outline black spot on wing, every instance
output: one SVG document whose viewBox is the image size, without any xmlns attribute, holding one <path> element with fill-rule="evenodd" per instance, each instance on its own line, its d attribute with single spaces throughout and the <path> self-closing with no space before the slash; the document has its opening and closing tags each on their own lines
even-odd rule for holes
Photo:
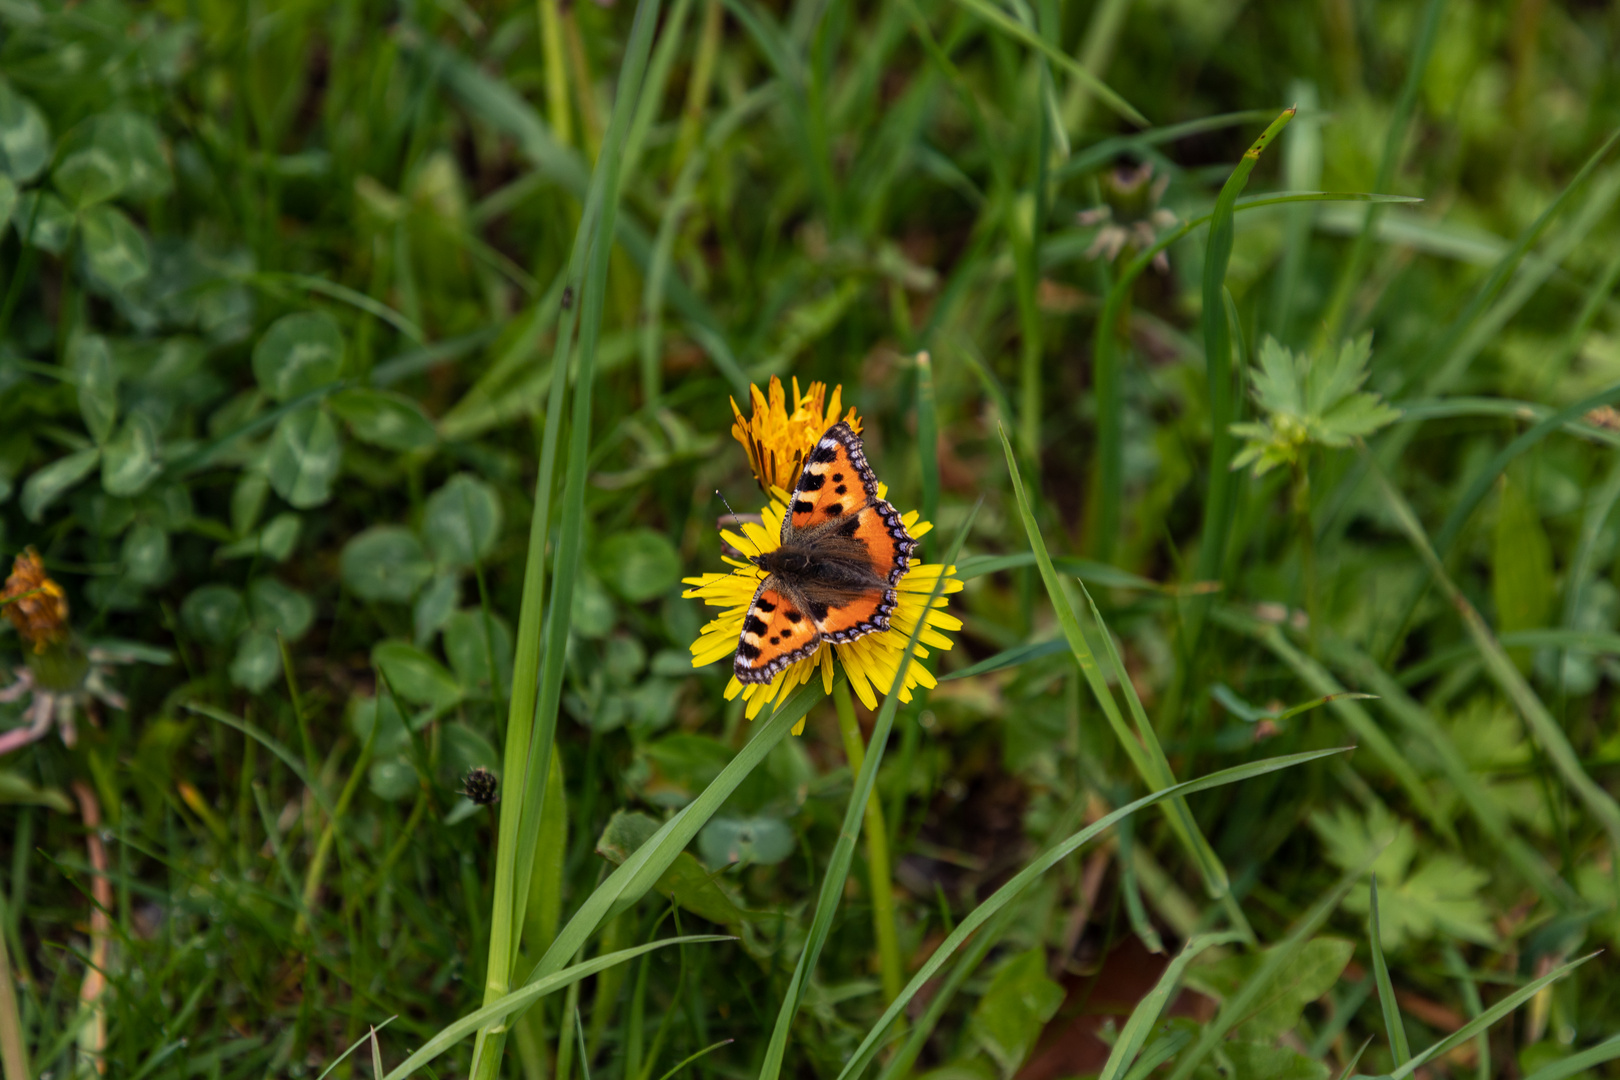
<svg viewBox="0 0 1620 1080">
<path fill-rule="evenodd" d="M 835 473 L 832 478 L 834 483 L 842 483 L 845 478 L 843 473 Z"/>
<path fill-rule="evenodd" d="M 775 610 L 775 604 L 761 596 L 755 603 L 755 607 L 761 612 L 769 613 Z"/>
<path fill-rule="evenodd" d="M 762 620 L 751 615 L 746 618 L 744 625 L 744 630 L 756 636 L 761 636 L 767 633 L 769 628 Z"/>
<path fill-rule="evenodd" d="M 837 443 L 831 440 L 823 440 L 809 456 L 809 462 L 820 464 L 830 463 L 836 459 L 839 447 Z"/>
<path fill-rule="evenodd" d="M 791 623 L 798 623 L 804 617 L 797 611 L 793 610 L 789 610 L 785 616 Z"/>
<path fill-rule="evenodd" d="M 780 644 L 780 638 L 777 636 L 773 636 L 769 638 L 770 644 L 774 646 Z"/>
<path fill-rule="evenodd" d="M 793 504 L 793 513 L 810 513 L 814 511 L 815 505 L 810 502 L 800 500 L 796 500 Z"/>
<path fill-rule="evenodd" d="M 858 515 L 847 518 L 835 531 L 836 535 L 846 538 L 851 538 L 855 535 L 860 523 L 860 519 Z"/>
<path fill-rule="evenodd" d="M 836 502 L 828 504 L 825 508 L 825 512 L 830 516 L 837 516 L 843 513 L 843 504 Z"/>
<path fill-rule="evenodd" d="M 799 491 L 810 492 L 817 491 L 823 487 L 826 482 L 826 478 L 824 474 L 814 473 L 816 474 L 807 474 L 801 478 L 799 486 Z"/>
<path fill-rule="evenodd" d="M 826 619 L 829 611 L 829 604 L 812 600 L 807 604 L 811 617 L 817 621 L 822 621 Z"/>
<path fill-rule="evenodd" d="M 759 648 L 747 642 L 740 642 L 738 648 L 738 654 L 747 660 L 751 661 L 757 659 L 761 652 Z"/>
</svg>

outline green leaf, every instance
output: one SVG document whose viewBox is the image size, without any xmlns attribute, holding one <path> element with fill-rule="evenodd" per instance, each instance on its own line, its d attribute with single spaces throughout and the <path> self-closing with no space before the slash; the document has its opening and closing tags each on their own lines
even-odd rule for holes
<svg viewBox="0 0 1620 1080">
<path fill-rule="evenodd" d="M 145 278 L 151 269 L 151 256 L 146 238 L 130 219 L 120 210 L 110 205 L 97 205 L 83 212 L 80 219 L 81 238 L 87 265 L 94 276 L 114 291 L 121 292 Z"/>
<path fill-rule="evenodd" d="M 502 700 L 509 694 L 513 667 L 513 644 L 510 630 L 499 616 L 476 609 L 467 609 L 453 613 L 444 625 L 444 647 L 447 658 L 461 685 L 477 696 Z M 492 688 L 492 679 L 499 680 Z"/>
<path fill-rule="evenodd" d="M 20 499 L 20 505 L 25 517 L 31 522 L 40 523 L 44 512 L 59 496 L 80 482 L 93 470 L 100 459 L 100 448 L 91 447 L 65 456 L 34 472 L 24 484 Z"/>
<path fill-rule="evenodd" d="M 208 584 L 200 587 L 189 594 L 181 604 L 181 618 L 188 631 L 204 642 L 222 644 L 232 639 L 247 626 L 247 609 L 240 593 L 233 588 L 220 584 Z"/>
<path fill-rule="evenodd" d="M 664 534 L 648 529 L 635 529 L 610 537 L 602 546 L 595 561 L 597 569 L 609 586 L 630 602 L 639 603 L 661 596 L 675 585 L 680 573 L 680 559 L 674 545 Z"/>
<path fill-rule="evenodd" d="M 361 745 L 371 741 L 374 755 L 380 758 L 395 756 L 407 750 L 411 741 L 409 731 L 395 699 L 380 687 L 377 696 L 355 698 L 351 700 L 348 722 L 351 730 Z M 381 720 L 381 724 L 373 742 L 372 728 Z"/>
<path fill-rule="evenodd" d="M 73 804 L 60 789 L 39 786 L 20 774 L 7 770 L 0 770 L 0 805 L 23 805 L 44 806 L 64 815 L 74 812 Z"/>
<path fill-rule="evenodd" d="M 384 641 L 373 647 L 372 660 L 394 693 L 403 701 L 438 708 L 447 708 L 462 699 L 462 689 L 451 672 L 425 652 L 406 642 Z"/>
<path fill-rule="evenodd" d="M 1496 610 L 1497 633 L 1504 634 L 1548 626 L 1556 595 L 1552 551 L 1538 513 L 1521 486 L 1503 476 L 1492 548 L 1492 597 Z M 1528 670 L 1532 651 L 1522 647 L 1507 650 L 1521 670 Z"/>
<path fill-rule="evenodd" d="M 1253 394 L 1263 414 L 1262 421 L 1232 424 L 1229 430 L 1247 443 L 1233 461 L 1233 468 L 1254 464 L 1256 476 L 1278 466 L 1295 464 L 1308 444 L 1334 448 L 1349 446 L 1353 439 L 1364 438 L 1397 419 L 1400 413 L 1375 394 L 1358 389 L 1366 379 L 1371 347 L 1369 334 L 1314 355 L 1295 354 L 1269 336 L 1261 344 L 1257 365 L 1251 372 Z"/>
<path fill-rule="evenodd" d="M 110 349 L 104 337 L 93 334 L 75 334 L 69 343 L 66 352 L 67 366 L 77 387 L 80 409 L 87 429 L 97 443 L 104 443 L 112 431 L 117 415 L 117 381 Z"/>
<path fill-rule="evenodd" d="M 103 489 L 110 495 L 128 497 L 139 494 L 162 473 L 157 433 L 150 419 L 143 413 L 132 413 L 105 446 L 101 460 Z"/>
<path fill-rule="evenodd" d="M 21 237 L 32 246 L 56 256 L 61 256 L 66 249 L 75 221 L 73 212 L 52 192 L 28 191 L 19 198 L 12 213 L 12 221 Z"/>
<path fill-rule="evenodd" d="M 12 215 L 18 203 L 20 194 L 14 180 L 0 172 L 0 237 L 3 237 Z"/>
<path fill-rule="evenodd" d="M 414 766 L 404 758 L 374 760 L 368 771 L 368 785 L 373 794 L 386 801 L 397 802 L 404 800 L 420 790 L 421 784 Z"/>
<path fill-rule="evenodd" d="M 749 865 L 774 865 L 788 858 L 795 851 L 795 836 L 788 824 L 779 818 L 763 816 L 741 818 L 717 816 L 710 821 L 698 835 L 699 850 L 705 863 L 716 869 L 738 863 Z"/>
<path fill-rule="evenodd" d="M 617 614 L 612 597 L 595 575 L 585 572 L 580 575 L 571 602 L 571 615 L 570 626 L 572 631 L 586 638 L 597 639 L 604 637 L 612 631 L 617 621 Z"/>
<path fill-rule="evenodd" d="M 475 477 L 464 473 L 453 477 L 427 500 L 422 519 L 422 535 L 428 549 L 440 566 L 456 568 L 473 566 L 489 555 L 498 537 L 502 520 L 499 497 L 491 486 Z"/>
<path fill-rule="evenodd" d="M 657 807 L 677 808 L 688 804 L 719 775 L 734 755 L 732 750 L 718 739 L 691 733 L 677 733 L 639 745 L 633 762 L 624 779 L 640 798 Z"/>
<path fill-rule="evenodd" d="M 1025 1060 L 1048 1020 L 1054 1015 L 1064 996 L 1063 988 L 1046 975 L 1046 950 L 1038 947 L 1013 956 L 1003 963 L 969 1019 L 969 1031 L 996 1063 L 1003 1077 L 1010 1077 Z"/>
<path fill-rule="evenodd" d="M 742 922 L 744 914 L 698 860 L 685 851 L 678 854 L 654 885 L 654 891 L 669 898 L 686 910 L 718 925 L 736 926 Z M 615 812 L 597 842 L 596 852 L 615 865 L 621 864 L 659 831 L 659 823 L 643 813 L 620 810 Z"/>
<path fill-rule="evenodd" d="M 168 576 L 170 544 L 167 532 L 155 524 L 143 523 L 135 526 L 126 535 L 120 554 L 127 578 L 136 585 L 149 586 L 160 584 Z"/>
<path fill-rule="evenodd" d="M 482 767 L 498 774 L 501 767 L 501 758 L 494 746 L 481 734 L 465 724 L 451 723 L 441 727 L 440 767 L 450 780 L 457 781 L 473 768 Z"/>
<path fill-rule="evenodd" d="M 413 608 L 413 624 L 415 641 L 418 646 L 425 646 L 444 626 L 456 609 L 460 599 L 460 578 L 455 573 L 443 573 L 434 577 L 430 585 L 420 593 Z"/>
<path fill-rule="evenodd" d="M 351 427 L 356 437 L 364 442 L 391 450 L 406 452 L 433 446 L 438 442 L 437 432 L 432 422 L 415 401 L 402 395 L 363 387 L 344 389 L 332 396 L 330 402 L 333 412 Z"/>
<path fill-rule="evenodd" d="M 284 316 L 271 325 L 255 346 L 252 357 L 253 372 L 261 388 L 276 401 L 283 402 L 335 381 L 341 373 L 345 348 L 342 334 L 335 321 L 323 312 L 301 312 Z"/>
<path fill-rule="evenodd" d="M 274 634 L 261 630 L 252 630 L 241 637 L 234 657 L 229 667 L 229 675 L 232 683 L 255 693 L 261 692 L 268 688 L 282 672 L 282 660 L 279 646 Z"/>
<path fill-rule="evenodd" d="M 247 608 L 253 628 L 280 636 L 290 642 L 298 640 L 308 631 L 314 620 L 315 610 L 313 602 L 304 594 L 273 578 L 260 578 L 249 584 L 247 599 Z"/>
<path fill-rule="evenodd" d="M 341 465 L 341 444 L 337 427 L 328 414 L 317 405 L 312 405 L 282 417 L 273 432 L 265 460 L 265 469 L 272 488 L 296 509 L 307 509 L 323 504 L 330 498 L 332 482 Z"/>
<path fill-rule="evenodd" d="M 302 519 L 298 514 L 288 511 L 278 515 L 254 534 L 218 549 L 214 556 L 219 559 L 256 558 L 278 563 L 285 561 L 295 548 L 301 532 Z"/>
<path fill-rule="evenodd" d="M 1232 1041 L 1222 1045 L 1221 1050 L 1232 1064 L 1231 1076 L 1245 1080 L 1325 1080 L 1332 1072 L 1326 1064 L 1307 1057 L 1287 1047 L 1255 1042 Z"/>
<path fill-rule="evenodd" d="M 48 124 L 43 114 L 31 100 L 15 91 L 0 79 L 0 171 L 19 184 L 30 182 L 43 170 L 50 158 L 51 142 Z"/>
<path fill-rule="evenodd" d="M 98 114 L 77 125 L 64 139 L 53 174 L 53 185 L 74 205 L 81 208 L 123 196 L 142 201 L 164 195 L 172 187 L 172 178 L 156 124 L 148 116 L 118 109 Z"/>
<path fill-rule="evenodd" d="M 340 561 L 340 573 L 344 585 L 363 599 L 373 601 L 408 602 L 418 589 L 434 575 L 433 566 L 416 534 L 401 526 L 383 525 L 370 528 L 358 534 L 345 545 Z"/>
<path fill-rule="evenodd" d="M 1349 806 L 1339 805 L 1332 814 L 1321 810 L 1311 815 L 1309 824 L 1323 841 L 1329 860 L 1346 870 L 1363 865 L 1383 846 L 1371 867 L 1379 881 L 1381 942 L 1385 951 L 1393 951 L 1410 939 L 1425 940 L 1439 932 L 1483 944 L 1493 944 L 1496 938 L 1490 927 L 1489 909 L 1479 895 L 1490 876 L 1453 854 L 1437 853 L 1413 869 L 1418 840 L 1410 824 L 1397 820 L 1379 803 L 1363 819 Z M 1344 902 L 1347 909 L 1365 915 L 1371 911 L 1370 890 L 1366 883 L 1357 883 Z"/>
<path fill-rule="evenodd" d="M 1306 942 L 1289 963 L 1277 969 L 1264 986 L 1250 992 L 1256 994 L 1244 1016 L 1235 1024 L 1233 1031 L 1238 1038 L 1267 1044 L 1296 1027 L 1306 1006 L 1319 999 L 1335 985 L 1354 952 L 1354 943 L 1346 938 L 1320 937 Z M 1224 1002 L 1247 984 L 1264 966 L 1271 949 L 1258 953 L 1235 954 L 1191 970 L 1186 983 Z"/>
</svg>

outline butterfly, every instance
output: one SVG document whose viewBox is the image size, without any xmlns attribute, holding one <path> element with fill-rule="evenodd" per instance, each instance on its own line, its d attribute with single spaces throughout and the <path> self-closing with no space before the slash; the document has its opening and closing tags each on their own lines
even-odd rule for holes
<svg viewBox="0 0 1620 1080">
<path fill-rule="evenodd" d="M 796 662 L 813 655 L 823 642 L 845 643 L 888 628 L 899 600 L 895 587 L 907 571 L 916 545 L 895 508 L 878 496 L 878 482 L 865 457 L 860 438 L 845 421 L 828 428 L 810 452 L 782 522 L 779 547 L 749 560 L 766 573 L 747 610 L 734 663 L 735 676 L 743 683 L 767 683 Z"/>
</svg>

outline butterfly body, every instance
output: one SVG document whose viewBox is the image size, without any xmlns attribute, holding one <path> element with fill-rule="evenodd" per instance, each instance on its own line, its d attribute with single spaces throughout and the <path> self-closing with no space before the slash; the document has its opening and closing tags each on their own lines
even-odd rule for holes
<svg viewBox="0 0 1620 1080">
<path fill-rule="evenodd" d="M 780 546 L 750 559 L 765 573 L 746 615 L 733 668 L 743 683 L 767 683 L 789 666 L 814 654 L 823 642 L 848 643 L 864 635 L 888 629 L 899 600 L 895 588 L 906 572 L 915 544 L 896 509 L 878 496 L 877 480 L 865 458 L 860 438 L 842 421 L 828 430 L 809 454 L 783 520 Z"/>
</svg>

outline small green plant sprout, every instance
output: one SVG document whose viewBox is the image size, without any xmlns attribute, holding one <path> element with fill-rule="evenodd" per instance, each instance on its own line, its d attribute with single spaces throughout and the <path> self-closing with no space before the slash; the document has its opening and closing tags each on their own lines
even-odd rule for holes
<svg viewBox="0 0 1620 1080">
<path fill-rule="evenodd" d="M 1252 372 L 1253 394 L 1265 418 L 1257 422 L 1233 423 L 1229 429 L 1246 443 L 1232 463 L 1233 470 L 1253 464 L 1256 477 L 1280 465 L 1300 466 L 1310 445 L 1340 449 L 1383 428 L 1400 416 L 1399 410 L 1387 404 L 1376 392 L 1362 390 L 1371 349 L 1371 334 L 1346 341 L 1315 356 L 1293 352 L 1268 335 L 1260 348 L 1259 367 Z"/>
</svg>

